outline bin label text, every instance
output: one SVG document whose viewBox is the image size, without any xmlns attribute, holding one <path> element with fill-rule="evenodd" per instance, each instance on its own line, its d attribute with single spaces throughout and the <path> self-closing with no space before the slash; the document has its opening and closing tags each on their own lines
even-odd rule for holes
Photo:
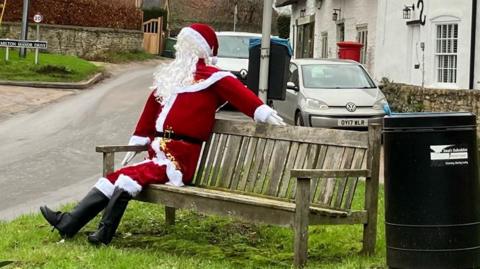
<svg viewBox="0 0 480 269">
<path fill-rule="evenodd" d="M 442 166 L 463 165 L 468 165 L 468 149 L 466 145 L 430 145 L 430 157 L 432 166 Z"/>
</svg>

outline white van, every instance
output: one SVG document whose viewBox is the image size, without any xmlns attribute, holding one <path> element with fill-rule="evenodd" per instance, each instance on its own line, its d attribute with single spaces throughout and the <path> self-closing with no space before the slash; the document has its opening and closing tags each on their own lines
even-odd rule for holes
<svg viewBox="0 0 480 269">
<path fill-rule="evenodd" d="M 217 35 L 219 43 L 218 58 L 216 66 L 223 70 L 232 72 L 235 76 L 236 75 L 245 85 L 248 72 L 249 44 L 250 38 L 261 38 L 263 35 L 255 33 L 239 32 L 217 32 Z"/>
</svg>

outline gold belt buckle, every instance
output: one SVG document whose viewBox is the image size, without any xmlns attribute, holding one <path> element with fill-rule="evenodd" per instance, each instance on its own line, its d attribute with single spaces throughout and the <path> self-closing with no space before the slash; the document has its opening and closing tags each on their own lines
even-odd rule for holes
<svg viewBox="0 0 480 269">
<path fill-rule="evenodd" d="M 174 133 L 173 128 L 171 127 L 167 127 L 166 131 L 165 129 L 163 133 L 163 138 L 166 139 L 171 139 Z"/>
</svg>

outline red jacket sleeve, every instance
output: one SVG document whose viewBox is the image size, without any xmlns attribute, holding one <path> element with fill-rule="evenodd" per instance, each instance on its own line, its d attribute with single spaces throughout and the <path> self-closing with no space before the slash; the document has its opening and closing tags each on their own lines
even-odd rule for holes
<svg viewBox="0 0 480 269">
<path fill-rule="evenodd" d="M 263 105 L 263 102 L 249 89 L 241 82 L 237 79 L 232 77 L 226 77 L 214 84 L 213 88 L 222 99 L 229 102 L 231 104 L 237 109 L 248 116 L 253 118 L 255 111 L 259 106 Z"/>
<path fill-rule="evenodd" d="M 146 103 L 142 113 L 139 119 L 134 132 L 134 136 L 147 137 L 151 138 L 155 136 L 156 129 L 155 126 L 157 118 L 162 109 L 162 107 L 159 102 L 156 101 L 156 97 L 154 95 L 154 91 L 152 91 Z"/>
</svg>

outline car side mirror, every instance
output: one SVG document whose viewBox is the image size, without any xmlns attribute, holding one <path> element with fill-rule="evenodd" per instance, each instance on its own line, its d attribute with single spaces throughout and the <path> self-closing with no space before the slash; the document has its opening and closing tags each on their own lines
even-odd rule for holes
<svg viewBox="0 0 480 269">
<path fill-rule="evenodd" d="M 299 90 L 297 85 L 293 82 L 289 81 L 288 83 L 287 81 L 287 89 L 291 89 L 292 90 L 297 91 Z"/>
</svg>

